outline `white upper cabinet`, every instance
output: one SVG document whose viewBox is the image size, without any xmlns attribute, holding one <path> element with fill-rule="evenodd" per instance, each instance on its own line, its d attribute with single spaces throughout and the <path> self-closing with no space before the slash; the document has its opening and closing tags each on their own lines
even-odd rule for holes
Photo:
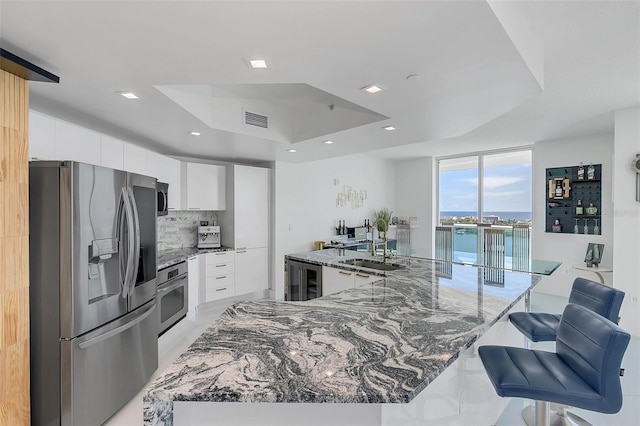
<svg viewBox="0 0 640 426">
<path fill-rule="evenodd" d="M 222 227 L 221 232 L 222 244 L 239 249 L 269 247 L 269 204 L 270 182 L 270 169 L 250 166 L 233 165 L 228 167 L 227 174 L 227 195 L 228 201 L 227 210 L 218 216 Z"/>
<path fill-rule="evenodd" d="M 247 247 L 245 248 L 267 247 L 269 235 L 269 169 L 256 167 L 242 166 L 234 166 L 234 186 L 235 244 L 237 248 Z"/>
<path fill-rule="evenodd" d="M 225 210 L 226 206 L 226 168 L 223 166 L 195 163 L 186 163 L 186 206 L 188 210 L 214 210 L 216 211 Z"/>
<path fill-rule="evenodd" d="M 173 158 L 152 152 L 149 152 L 148 159 L 148 175 L 156 177 L 158 181 L 168 183 L 169 185 L 169 203 L 168 208 L 171 210 L 183 210 L 181 203 L 182 188 L 181 169 L 181 162 Z"/>
<path fill-rule="evenodd" d="M 56 148 L 56 156 L 58 160 L 71 160 L 96 165 L 101 165 L 101 134 L 63 121 L 56 120 L 55 142 Z"/>
<path fill-rule="evenodd" d="M 124 170 L 126 171 L 143 175 L 149 175 L 148 166 L 148 156 L 150 151 L 135 145 L 127 143 L 125 142 L 123 152 L 123 162 Z"/>
<path fill-rule="evenodd" d="M 29 159 L 52 160 L 57 159 L 55 149 L 55 124 L 56 120 L 50 117 L 29 110 Z"/>
<path fill-rule="evenodd" d="M 106 135 L 101 135 L 101 164 L 102 166 L 120 170 L 124 170 L 123 155 L 125 142 Z"/>
</svg>

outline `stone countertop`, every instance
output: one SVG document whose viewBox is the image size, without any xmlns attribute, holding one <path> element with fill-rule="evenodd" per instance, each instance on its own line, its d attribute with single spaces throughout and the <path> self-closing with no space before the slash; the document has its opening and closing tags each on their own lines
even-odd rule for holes
<svg viewBox="0 0 640 426">
<path fill-rule="evenodd" d="M 204 249 L 200 249 L 196 247 L 187 247 L 189 248 L 172 249 L 160 251 L 157 254 L 157 269 L 160 270 L 174 265 L 187 259 L 193 255 L 211 252 L 228 251 L 234 249 L 226 247 Z"/>
<path fill-rule="evenodd" d="M 370 284 L 306 302 L 290 302 L 267 300 L 235 303 L 147 388 L 143 399 L 145 424 L 173 424 L 173 401 L 316 403 L 408 403 L 453 362 L 538 282 L 540 276 L 501 270 L 497 277 L 480 268 L 412 258 L 409 266 L 388 273 L 387 277 Z M 290 259 L 307 259 L 336 267 L 335 257 L 363 258 L 363 253 L 334 250 L 325 250 L 311 253 L 290 255 Z"/>
</svg>

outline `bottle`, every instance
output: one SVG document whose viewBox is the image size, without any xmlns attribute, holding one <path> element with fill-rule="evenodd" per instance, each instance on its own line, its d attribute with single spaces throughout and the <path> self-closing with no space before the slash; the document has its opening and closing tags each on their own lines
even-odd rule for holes
<svg viewBox="0 0 640 426">
<path fill-rule="evenodd" d="M 582 215 L 584 211 L 583 208 L 581 200 L 578 200 L 577 202 L 576 211 L 576 215 Z"/>
<path fill-rule="evenodd" d="M 587 179 L 590 180 L 594 180 L 595 178 L 595 169 L 593 165 L 591 163 L 588 167 L 587 172 Z"/>
<path fill-rule="evenodd" d="M 562 232 L 562 227 L 560 223 L 559 219 L 555 219 L 554 223 L 552 227 L 552 231 L 556 233 L 558 233 Z"/>
<path fill-rule="evenodd" d="M 554 192 L 554 198 L 558 199 L 562 199 L 563 198 L 563 194 L 562 181 L 560 180 L 556 180 L 556 184 Z"/>
<path fill-rule="evenodd" d="M 586 208 L 586 213 L 589 215 L 596 215 L 598 210 L 597 207 L 593 206 L 593 203 L 590 203 L 589 207 Z"/>
<path fill-rule="evenodd" d="M 581 161 L 579 167 L 578 165 L 577 178 L 579 180 L 584 180 L 585 174 L 585 172 L 584 167 L 582 162 Z"/>
</svg>

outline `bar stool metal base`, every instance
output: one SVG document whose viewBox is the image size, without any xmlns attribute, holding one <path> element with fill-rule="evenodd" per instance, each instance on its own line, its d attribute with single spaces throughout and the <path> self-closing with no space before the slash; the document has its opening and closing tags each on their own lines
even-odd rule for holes
<svg viewBox="0 0 640 426">
<path fill-rule="evenodd" d="M 594 426 L 584 419 L 574 414 L 567 411 L 567 406 L 556 404 L 550 404 L 558 411 L 550 413 L 549 409 L 549 403 L 544 401 L 536 401 L 535 405 L 527 405 L 522 411 L 522 417 L 528 426 Z M 538 419 L 536 419 L 536 414 L 538 414 Z"/>
</svg>

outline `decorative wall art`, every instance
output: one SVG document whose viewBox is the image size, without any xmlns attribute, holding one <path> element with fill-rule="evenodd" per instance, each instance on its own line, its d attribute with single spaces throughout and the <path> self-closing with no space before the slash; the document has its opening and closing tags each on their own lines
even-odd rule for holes
<svg viewBox="0 0 640 426">
<path fill-rule="evenodd" d="M 601 231 L 601 186 L 602 164 L 586 164 L 581 163 L 575 166 L 550 168 L 546 169 L 546 186 L 547 190 L 546 215 L 546 232 L 600 235 Z"/>
<path fill-rule="evenodd" d="M 350 186 L 344 185 L 342 191 L 337 194 L 336 203 L 336 207 L 345 207 L 349 203 L 352 209 L 358 208 L 362 207 L 364 202 L 367 198 L 367 190 L 354 190 Z"/>
</svg>

